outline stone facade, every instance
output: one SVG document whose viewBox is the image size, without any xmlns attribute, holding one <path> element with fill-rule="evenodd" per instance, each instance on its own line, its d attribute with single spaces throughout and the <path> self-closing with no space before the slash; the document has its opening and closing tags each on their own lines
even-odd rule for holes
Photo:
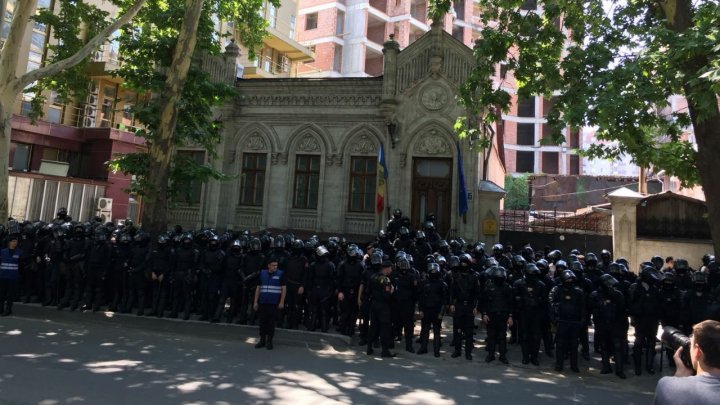
<svg viewBox="0 0 720 405">
<path fill-rule="evenodd" d="M 458 214 L 458 152 L 453 124 L 462 111 L 455 101 L 455 90 L 465 79 L 472 65 L 472 50 L 439 29 L 435 29 L 401 52 L 396 42 L 391 39 L 384 46 L 384 77 L 371 78 L 303 79 L 271 79 L 243 80 L 238 82 L 240 98 L 217 112 L 225 124 L 225 132 L 215 164 L 227 174 L 237 176 L 237 180 L 208 183 L 202 217 L 206 226 L 259 229 L 264 228 L 299 229 L 348 234 L 373 234 L 385 224 L 392 209 L 399 208 L 418 226 L 429 207 L 444 211 L 439 228 L 467 239 L 494 241 L 498 235 L 482 235 L 482 221 L 499 209 L 499 196 L 477 191 L 482 177 L 482 160 L 478 152 L 470 150 L 466 141 L 461 142 L 463 168 L 469 197 L 467 214 L 463 217 Z M 388 170 L 386 210 L 381 214 L 350 211 L 351 163 L 354 157 L 377 158 L 381 143 L 384 148 Z M 295 181 L 298 156 L 316 156 L 320 163 L 316 209 L 294 208 Z M 240 206 L 244 154 L 263 154 L 266 158 L 261 206 Z M 431 166 L 438 162 L 446 169 L 446 177 L 437 183 L 437 189 L 432 185 L 419 185 L 418 174 L 423 161 Z M 505 171 L 495 149 L 491 155 L 487 179 L 502 186 Z M 437 206 L 427 205 L 417 187 L 423 187 L 434 196 Z M 391 137 L 390 129 L 393 125 L 395 130 Z"/>
</svg>

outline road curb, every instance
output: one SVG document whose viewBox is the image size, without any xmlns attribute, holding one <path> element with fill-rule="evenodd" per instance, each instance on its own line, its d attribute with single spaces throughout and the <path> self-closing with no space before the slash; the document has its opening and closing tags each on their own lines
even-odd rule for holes
<svg viewBox="0 0 720 405">
<path fill-rule="evenodd" d="M 13 307 L 13 315 L 17 317 L 28 318 L 61 323 L 106 325 L 121 328 L 128 328 L 193 337 L 224 340 L 245 340 L 258 337 L 257 326 L 253 326 L 222 323 L 211 323 L 203 321 L 151 317 L 100 311 L 96 312 L 89 312 L 62 310 L 58 310 L 54 307 L 43 307 L 38 304 L 27 304 L 15 303 Z M 274 339 L 280 343 L 301 344 L 299 345 L 315 344 L 330 345 L 339 350 L 345 350 L 350 348 L 352 344 L 351 338 L 344 335 L 278 328 Z"/>
</svg>

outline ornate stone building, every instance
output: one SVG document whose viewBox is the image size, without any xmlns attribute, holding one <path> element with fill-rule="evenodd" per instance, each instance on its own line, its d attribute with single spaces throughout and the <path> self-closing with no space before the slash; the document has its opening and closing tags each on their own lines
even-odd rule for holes
<svg viewBox="0 0 720 405">
<path fill-rule="evenodd" d="M 437 227 L 442 234 L 456 234 L 471 240 L 497 241 L 497 229 L 493 229 L 493 219 L 497 219 L 505 170 L 496 145 L 491 153 L 486 180 L 481 182 L 483 162 L 479 153 L 469 149 L 467 140 L 459 143 L 468 195 L 468 211 L 464 217 L 458 214 L 459 178 L 457 136 L 452 127 L 462 111 L 455 101 L 455 92 L 470 71 L 473 62 L 471 49 L 437 27 L 402 51 L 393 39 L 384 44 L 384 77 L 316 79 L 258 79 L 237 81 L 240 98 L 218 112 L 225 125 L 225 135 L 215 162 L 225 173 L 237 176 L 235 180 L 208 183 L 199 208 L 183 208 L 174 211 L 176 221 L 184 225 L 258 229 L 269 228 L 310 230 L 343 234 L 373 234 L 385 224 L 392 209 L 399 208 L 410 218 L 414 226 L 420 226 L 426 214 L 433 212 L 438 216 Z M 381 143 L 384 148 L 388 170 L 386 211 L 380 215 L 375 213 L 376 164 Z"/>
</svg>

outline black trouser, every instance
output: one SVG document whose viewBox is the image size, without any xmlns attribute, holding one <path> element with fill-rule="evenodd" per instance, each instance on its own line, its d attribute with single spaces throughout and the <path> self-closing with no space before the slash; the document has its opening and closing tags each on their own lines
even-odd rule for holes
<svg viewBox="0 0 720 405">
<path fill-rule="evenodd" d="M 331 305 L 330 295 L 331 291 L 329 286 L 315 286 L 310 292 L 310 297 L 309 314 L 307 322 L 307 326 L 310 331 L 314 331 L 319 323 L 322 332 L 327 332 L 329 327 L 330 315 L 330 303 Z"/>
<path fill-rule="evenodd" d="M 278 308 L 278 304 L 259 304 L 257 314 L 258 318 L 260 339 L 265 339 L 272 340 L 275 332 L 275 327 L 279 312 Z"/>
<path fill-rule="evenodd" d="M 544 310 L 541 308 L 530 308 L 525 310 L 519 320 L 519 331 L 522 338 L 521 344 L 523 360 L 537 359 L 538 354 L 543 331 L 543 316 Z"/>
<path fill-rule="evenodd" d="M 111 297 L 109 309 L 112 311 L 119 311 L 123 309 L 125 302 L 124 303 L 125 296 L 124 296 L 127 271 L 123 267 L 112 269 L 110 273 L 107 281 L 109 284 L 109 289 Z"/>
<path fill-rule="evenodd" d="M 624 366 L 624 350 L 625 338 L 623 334 L 624 331 L 622 325 L 612 325 L 596 324 L 595 334 L 601 349 L 601 354 L 603 370 L 604 371 L 610 370 L 610 357 L 614 356 L 615 360 L 616 373 L 620 373 Z"/>
<path fill-rule="evenodd" d="M 580 326 L 579 322 L 572 322 L 560 321 L 557 328 L 556 343 L 556 366 L 562 369 L 565 356 L 569 350 L 571 368 L 576 369 L 578 368 L 578 351 Z"/>
<path fill-rule="evenodd" d="M 31 297 L 37 293 L 36 289 L 37 283 L 37 271 L 35 265 L 32 260 L 22 261 L 19 265 L 20 279 L 20 287 L 23 300 L 26 303 L 30 301 Z"/>
<path fill-rule="evenodd" d="M 227 300 L 230 299 L 230 306 L 229 310 L 226 314 L 226 320 L 228 323 L 232 321 L 236 314 L 239 304 L 240 294 L 242 294 L 241 285 L 238 279 L 227 279 L 227 278 L 222 281 L 220 288 L 220 296 L 214 314 L 214 319 L 219 321 L 222 316 L 225 306 Z"/>
<path fill-rule="evenodd" d="M 189 319 L 192 302 L 192 294 L 194 286 L 193 280 L 185 273 L 175 273 L 173 276 L 173 301 L 171 315 L 172 317 L 176 317 L 181 310 L 184 311 L 184 319 Z"/>
<path fill-rule="evenodd" d="M 455 345 L 455 353 L 460 353 L 461 351 L 463 339 L 465 339 L 465 351 L 466 355 L 472 354 L 473 344 L 474 320 L 473 311 L 474 307 L 471 302 L 462 301 L 455 304 L 453 319 L 453 341 Z"/>
<path fill-rule="evenodd" d="M 129 273 L 129 293 L 127 302 L 125 308 L 124 307 L 125 312 L 131 312 L 136 300 L 138 304 L 137 315 L 144 315 L 145 297 L 145 291 L 147 278 L 143 271 L 133 271 Z"/>
<path fill-rule="evenodd" d="M 14 300 L 16 299 L 19 287 L 19 279 L 0 279 L 0 312 L 5 315 L 11 314 Z"/>
<path fill-rule="evenodd" d="M 359 318 L 360 322 L 359 327 L 359 337 L 360 341 L 367 341 L 369 333 L 370 306 L 370 303 L 366 300 L 362 300 L 361 304 L 359 308 Z"/>
<path fill-rule="evenodd" d="M 90 307 L 94 310 L 97 310 L 103 303 L 105 283 L 105 267 L 90 266 L 87 273 L 84 294 L 84 302 L 85 306 Z"/>
<path fill-rule="evenodd" d="M 252 284 L 248 284 L 243 287 L 242 294 L 242 298 L 239 310 L 240 311 L 239 318 L 239 322 L 243 324 L 251 323 L 251 325 L 255 323 L 256 314 L 253 308 L 253 304 L 256 285 Z"/>
<path fill-rule="evenodd" d="M 645 362 L 647 370 L 654 370 L 654 361 L 656 352 L 655 348 L 655 344 L 658 325 L 658 321 L 654 319 L 639 319 L 635 327 L 635 342 L 633 348 L 633 359 L 636 373 L 640 373 L 642 366 L 642 355 L 643 349 L 646 349 L 646 353 Z"/>
<path fill-rule="evenodd" d="M 402 301 L 397 301 L 393 303 L 394 327 L 395 336 L 403 337 L 402 336 L 404 332 L 406 347 L 407 349 L 412 348 L 413 343 L 415 320 L 414 318 L 415 314 L 415 302 L 411 300 L 404 300 Z"/>
<path fill-rule="evenodd" d="M 62 300 L 59 306 L 64 307 L 70 305 L 73 310 L 79 305 L 84 279 L 84 262 L 75 262 L 67 264 L 66 273 L 66 277 L 65 292 Z"/>
<path fill-rule="evenodd" d="M 380 303 L 370 303 L 369 326 L 367 343 L 368 345 L 368 349 L 371 349 L 374 341 L 379 337 L 383 353 L 388 353 L 392 342 L 391 308 L 388 304 Z"/>
<path fill-rule="evenodd" d="M 552 334 L 552 327 L 549 315 L 547 311 L 543 311 L 541 325 L 541 335 L 544 347 L 544 352 L 552 357 L 553 347 L 555 343 Z"/>
<path fill-rule="evenodd" d="M 199 312 L 201 316 L 200 320 L 210 320 L 213 318 L 217 308 L 219 288 L 220 281 L 217 275 L 210 273 L 201 272 L 199 275 L 199 283 L 198 288 L 200 295 L 200 299 Z"/>
<path fill-rule="evenodd" d="M 435 307 L 427 307 L 423 308 L 423 316 L 421 322 L 421 329 L 420 338 L 421 350 L 426 351 L 429 339 L 430 328 L 432 328 L 433 334 L 433 345 L 434 353 L 438 354 L 440 350 L 440 335 L 442 320 L 440 317 L 441 306 Z"/>
<path fill-rule="evenodd" d="M 487 347 L 488 355 L 494 356 L 496 347 L 496 345 L 501 358 L 506 356 L 507 350 L 507 337 L 509 313 L 499 312 L 492 312 L 487 314 L 489 318 L 487 325 Z"/>
<path fill-rule="evenodd" d="M 301 321 L 303 304 L 304 295 L 299 293 L 299 288 L 303 286 L 299 283 L 289 281 L 287 284 L 287 290 L 285 304 L 286 327 L 292 329 L 297 329 Z"/>
<path fill-rule="evenodd" d="M 169 290 L 170 281 L 168 276 L 163 276 L 162 282 L 159 278 L 152 281 L 152 292 L 153 296 L 152 311 L 154 316 L 161 317 L 164 315 L 164 311 L 166 307 Z"/>
<path fill-rule="evenodd" d="M 341 333 L 345 335 L 352 336 L 354 333 L 354 329 L 357 322 L 358 314 L 359 310 L 357 302 L 357 290 L 353 289 L 343 289 L 344 300 L 340 302 L 341 310 Z"/>
<path fill-rule="evenodd" d="M 587 354 L 589 355 L 589 325 L 586 323 L 580 326 L 579 336 L 579 340 L 581 348 L 581 351 L 584 355 Z"/>
</svg>

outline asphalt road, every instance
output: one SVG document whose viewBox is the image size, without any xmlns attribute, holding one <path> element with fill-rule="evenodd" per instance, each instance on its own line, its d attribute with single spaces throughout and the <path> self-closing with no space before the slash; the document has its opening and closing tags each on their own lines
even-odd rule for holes
<svg viewBox="0 0 720 405">
<path fill-rule="evenodd" d="M 631 376 L 625 382 L 610 376 L 600 376 L 592 363 L 581 364 L 584 370 L 580 375 L 556 373 L 551 370 L 551 361 L 545 357 L 541 368 L 519 365 L 484 364 L 480 349 L 473 360 L 453 359 L 445 352 L 440 359 L 401 352 L 399 357 L 391 360 L 368 356 L 339 339 L 326 339 L 317 334 L 285 333 L 276 338 L 276 350 L 254 349 L 255 331 L 251 328 L 239 328 L 195 322 L 143 319 L 144 326 L 127 317 L 106 318 L 102 315 L 78 314 L 60 317 L 55 310 L 47 309 L 47 318 L 0 317 L 0 404 L 229 404 L 262 403 L 304 404 L 345 403 L 441 404 L 491 403 L 526 404 L 558 403 L 607 404 L 650 404 L 658 376 Z M 511 362 L 519 356 L 519 347 L 511 346 Z"/>
</svg>

